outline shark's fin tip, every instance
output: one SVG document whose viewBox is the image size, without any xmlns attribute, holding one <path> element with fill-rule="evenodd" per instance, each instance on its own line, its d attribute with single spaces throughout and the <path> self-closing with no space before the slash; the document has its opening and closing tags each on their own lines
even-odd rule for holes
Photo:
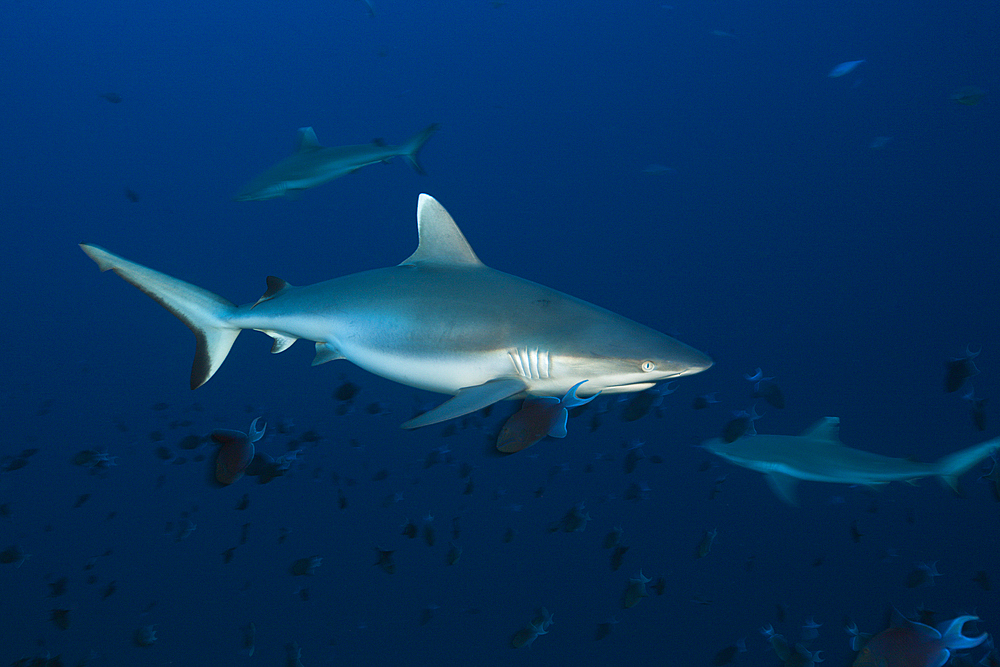
<svg viewBox="0 0 1000 667">
<path fill-rule="evenodd" d="M 482 263 L 476 255 L 453 219 L 441 204 L 433 196 L 423 193 L 418 196 L 417 221 L 419 240 L 417 250 L 400 265 L 409 265 L 421 263 L 432 263 L 457 266 L 482 266 Z"/>
</svg>

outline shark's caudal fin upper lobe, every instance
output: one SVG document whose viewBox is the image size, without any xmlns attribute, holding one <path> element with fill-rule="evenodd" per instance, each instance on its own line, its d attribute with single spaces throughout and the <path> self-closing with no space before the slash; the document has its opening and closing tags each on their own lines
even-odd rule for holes
<svg viewBox="0 0 1000 667">
<path fill-rule="evenodd" d="M 426 175 L 426 172 L 419 162 L 419 152 L 423 146 L 428 140 L 441 126 L 437 123 L 433 123 L 416 134 L 403 144 L 403 148 L 407 151 L 404 156 L 418 174 Z"/>
<path fill-rule="evenodd" d="M 195 334 L 197 342 L 196 352 L 191 374 L 191 388 L 195 389 L 205 383 L 223 363 L 241 329 L 228 323 L 228 319 L 238 310 L 236 305 L 211 292 L 122 258 L 98 246 L 81 244 L 83 251 L 98 264 L 101 271 L 112 270 L 124 279 L 148 295 L 186 324 Z"/>
</svg>

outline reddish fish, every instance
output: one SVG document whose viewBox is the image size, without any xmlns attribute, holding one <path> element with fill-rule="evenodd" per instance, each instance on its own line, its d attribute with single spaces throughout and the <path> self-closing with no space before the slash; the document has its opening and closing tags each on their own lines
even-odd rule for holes
<svg viewBox="0 0 1000 667">
<path fill-rule="evenodd" d="M 220 429 L 212 432 L 211 439 L 221 446 L 216 457 L 215 478 L 221 485 L 229 485 L 240 479 L 254 458 L 255 450 L 254 443 L 260 440 L 264 433 L 266 426 L 257 431 L 259 417 L 252 422 L 248 435 L 237 430 Z"/>
<path fill-rule="evenodd" d="M 509 453 L 520 451 L 538 442 L 546 436 L 562 438 L 567 435 L 566 426 L 569 409 L 588 403 L 596 397 L 599 393 L 585 399 L 579 398 L 575 391 L 586 381 L 582 381 L 571 387 L 563 398 L 547 397 L 529 398 L 524 401 L 520 410 L 509 418 L 498 435 L 497 448 L 500 452 Z"/>
<path fill-rule="evenodd" d="M 989 636 L 985 633 L 973 638 L 963 634 L 963 627 L 967 623 L 980 620 L 977 616 L 966 615 L 941 623 L 934 627 L 907 619 L 894 609 L 891 627 L 876 635 L 861 646 L 860 638 L 856 636 L 851 645 L 860 651 L 852 667 L 941 667 L 949 661 L 953 650 L 970 649 L 982 644 Z"/>
</svg>

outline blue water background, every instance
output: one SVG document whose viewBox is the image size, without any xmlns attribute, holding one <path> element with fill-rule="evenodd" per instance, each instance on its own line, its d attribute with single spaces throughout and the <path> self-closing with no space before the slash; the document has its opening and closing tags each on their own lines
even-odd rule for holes
<svg viewBox="0 0 1000 667">
<path fill-rule="evenodd" d="M 943 619 L 974 610 L 990 633 L 1000 633 L 1000 602 L 972 578 L 983 570 L 1000 586 L 1000 509 L 978 467 L 963 479 L 964 498 L 930 480 L 881 490 L 803 483 L 799 508 L 782 505 L 757 473 L 733 467 L 694 447 L 751 402 L 745 375 L 760 366 L 781 385 L 789 405 L 780 411 L 758 402 L 760 432 L 796 434 L 826 415 L 839 416 L 848 446 L 927 460 L 998 435 L 998 330 L 1000 11 L 995 3 L 522 2 L 377 0 L 374 17 L 356 0 L 318 3 L 6 3 L 1 29 L 5 66 L 0 67 L 4 262 L 1 457 L 38 449 L 22 469 L 0 473 L 0 550 L 16 544 L 32 556 L 20 567 L 0 564 L 0 665 L 48 653 L 96 665 L 284 664 L 287 643 L 300 645 L 303 665 L 710 664 L 716 652 L 747 636 L 738 665 L 780 664 L 758 629 L 769 623 L 794 643 L 809 616 L 825 623 L 809 646 L 837 665 L 851 661 L 845 618 L 876 632 L 890 603 L 909 615 L 922 603 Z M 187 387 L 194 339 L 174 318 L 116 276 L 100 274 L 76 243 L 94 243 L 244 304 L 260 297 L 269 274 L 299 285 L 400 262 L 416 247 L 415 203 L 421 191 L 439 198 L 487 265 L 562 290 L 667 332 L 714 357 L 713 369 L 681 381 L 656 414 L 625 424 L 615 402 L 592 433 L 590 412 L 570 422 L 569 436 L 503 459 L 488 456 L 489 439 L 512 405 L 444 436 L 448 424 L 401 432 L 417 404 L 441 399 L 376 378 L 343 361 L 310 369 L 311 344 L 270 357 L 267 337 L 244 333 L 216 377 L 193 394 Z M 417 176 L 402 160 L 371 166 L 290 200 L 238 203 L 230 198 L 250 178 L 291 151 L 297 127 L 312 125 L 324 146 L 402 140 L 433 121 L 442 125 L 420 156 L 429 175 Z M 176 447 L 185 435 L 246 426 L 257 415 L 319 434 L 290 473 L 264 486 L 249 478 L 221 491 L 205 484 L 206 465 Z M 975 395 L 988 398 L 986 432 L 974 429 L 967 401 L 942 391 L 944 361 L 980 347 Z M 621 592 L 639 570 L 667 585 L 632 609 L 621 609 Z M 511 649 L 510 640 L 545 605 L 556 623 L 528 649 Z M 70 462 L 75 452 L 93 448 L 118 457 L 116 466 L 96 475 Z M 593 519 L 584 532 L 549 533 L 549 526 L 582 501 Z M 601 541 L 612 526 L 624 527 L 625 564 L 613 572 Z M 400 524 L 432 515 L 436 545 L 400 535 Z M 331 393 L 346 379 L 362 387 L 351 413 L 340 416 Z M 906 576 L 923 561 L 939 561 L 935 586 L 906 587 Z M 462 559 L 446 566 L 452 518 L 460 516 Z M 316 554 L 324 559 L 313 577 L 290 576 L 291 562 Z M 640 440 L 647 456 L 631 474 L 623 471 L 624 447 Z M 375 545 L 396 550 L 396 574 L 375 568 Z M 987 91 L 974 107 L 948 99 L 964 85 Z M 271 428 L 261 446 L 278 455 L 290 439 Z M 242 627 L 257 627 L 255 656 L 241 655 Z M 704 530 L 719 533 L 708 557 L 693 557 Z M 153 624 L 159 640 L 137 648 L 133 631 Z M 867 60 L 844 78 L 826 76 L 840 61 Z M 694 412 L 693 397 L 717 391 L 720 404 Z M 189 460 L 181 466 L 153 456 L 161 444 Z M 474 492 L 465 496 L 460 463 L 473 464 Z M 68 630 L 49 622 L 52 609 L 70 609 Z M 597 623 L 617 619 L 610 636 L 595 641 Z M 646 499 L 626 499 L 632 483 L 649 485 Z M 54 598 L 48 585 L 66 576 L 67 592 Z M 425 468 L 429 452 L 444 447 L 443 461 Z M 178 529 L 188 519 L 198 528 L 178 542 Z M 367 414 L 374 401 L 389 414 Z"/>
</svg>

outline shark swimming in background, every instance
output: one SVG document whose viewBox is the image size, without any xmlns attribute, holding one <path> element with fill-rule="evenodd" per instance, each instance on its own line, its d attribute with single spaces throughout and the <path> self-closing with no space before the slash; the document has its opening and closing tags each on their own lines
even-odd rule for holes
<svg viewBox="0 0 1000 667">
<path fill-rule="evenodd" d="M 205 383 L 220 367 L 242 329 L 258 330 L 274 338 L 271 353 L 283 352 L 300 338 L 316 342 L 313 365 L 344 358 L 372 373 L 412 387 L 455 396 L 443 404 L 403 424 L 403 428 L 415 428 L 458 417 L 510 398 L 561 396 L 577 385 L 579 395 L 643 391 L 660 381 L 701 372 L 713 364 L 707 355 L 648 327 L 571 296 L 487 267 L 480 261 L 447 211 L 432 196 L 421 194 L 417 203 L 418 248 L 398 266 L 361 272 L 299 288 L 273 276 L 267 278 L 267 290 L 255 303 L 238 306 L 208 291 L 127 260 L 92 244 L 80 246 L 102 271 L 112 270 L 180 318 L 196 335 L 196 352 L 191 374 L 192 390 Z"/>
<path fill-rule="evenodd" d="M 926 477 L 939 477 L 957 492 L 958 477 L 983 460 L 1000 450 L 1000 438 L 980 443 L 946 456 L 933 463 L 923 463 L 901 458 L 894 458 L 847 447 L 839 440 L 840 418 L 825 417 L 799 436 L 771 435 L 748 435 L 726 444 L 720 437 L 704 441 L 702 447 L 737 465 L 764 473 L 770 486 L 777 496 L 789 504 L 797 505 L 796 484 L 800 480 L 849 484 L 879 485 L 895 481 L 911 482 Z"/>
<path fill-rule="evenodd" d="M 327 182 L 353 172 L 365 166 L 379 162 L 387 162 L 393 157 L 404 156 L 418 174 L 426 174 L 418 160 L 419 151 L 431 136 L 440 128 L 436 123 L 428 126 L 401 145 L 386 145 L 382 140 L 376 140 L 369 144 L 332 147 L 321 147 L 312 126 L 298 129 L 298 145 L 294 153 L 265 171 L 250 182 L 233 198 L 237 201 L 255 201 L 295 195 L 301 191 Z"/>
</svg>

